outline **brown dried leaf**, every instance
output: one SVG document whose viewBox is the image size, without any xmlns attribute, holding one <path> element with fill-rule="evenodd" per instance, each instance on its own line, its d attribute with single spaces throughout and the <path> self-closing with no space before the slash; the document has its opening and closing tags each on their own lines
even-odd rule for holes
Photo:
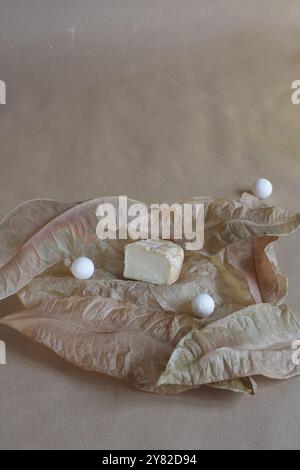
<svg viewBox="0 0 300 470">
<path fill-rule="evenodd" d="M 26 285 L 35 277 L 42 273 L 52 266 L 63 261 L 64 257 L 73 257 L 84 255 L 93 258 L 97 268 L 103 269 L 118 277 L 122 277 L 124 257 L 123 251 L 126 240 L 112 240 L 100 241 L 96 235 L 97 218 L 95 214 L 99 203 L 110 203 L 118 208 L 118 198 L 98 198 L 77 205 L 68 209 L 68 205 L 53 207 L 54 201 L 34 201 L 35 212 L 30 209 L 30 203 L 16 210 L 14 216 L 8 216 L 0 226 L 0 232 L 3 236 L 0 240 L 0 250 L 2 250 L 2 265 L 0 269 L 0 300 L 17 292 Z M 196 198 L 192 202 L 204 203 L 205 207 L 205 244 L 203 253 L 215 254 L 231 243 L 250 239 L 259 235 L 284 235 L 296 229 L 300 222 L 300 215 L 291 213 L 278 208 L 272 208 L 261 205 L 255 206 L 252 197 L 250 205 L 248 198 L 244 195 L 240 202 L 222 199 Z M 12 233 L 17 233 L 17 227 L 26 226 L 19 239 L 7 242 L 7 236 L 12 219 L 16 227 Z M 40 213 L 44 210 L 49 212 L 47 216 L 43 218 Z M 129 200 L 128 205 L 137 202 Z M 14 238 L 11 232 L 10 241 Z M 49 202 L 49 208 L 45 207 Z M 25 216 L 26 224 L 23 223 Z"/>
<path fill-rule="evenodd" d="M 254 303 L 265 303 L 278 304 L 282 302 L 287 293 L 287 278 L 281 274 L 279 270 L 275 253 L 273 246 L 278 237 L 262 236 L 239 242 L 233 244 L 228 246 L 225 251 L 225 259 L 224 264 L 228 263 L 240 272 L 242 276 L 246 278 L 251 295 Z"/>
<path fill-rule="evenodd" d="M 213 383 L 214 384 L 207 384 L 210 386 L 214 388 L 225 390 L 233 392 L 242 393 L 246 395 L 255 395 L 255 394 L 257 390 L 257 385 L 253 378 L 251 377 L 244 377 L 240 378 L 237 378 L 226 381 Z"/>
<path fill-rule="evenodd" d="M 191 301 L 196 294 L 203 291 L 207 291 L 214 297 L 216 304 L 216 310 L 210 319 L 202 321 L 202 325 L 239 310 L 244 307 L 263 300 L 270 303 L 277 303 L 286 293 L 286 284 L 285 279 L 274 265 L 275 259 L 270 260 L 266 245 L 274 241 L 274 237 L 260 237 L 255 239 L 238 243 L 236 251 L 230 246 L 217 255 L 210 256 L 195 252 L 186 252 L 185 258 L 180 278 L 173 286 L 157 286 L 147 283 L 113 278 L 106 272 L 97 270 L 92 280 L 80 281 L 75 279 L 67 272 L 63 273 L 47 273 L 36 278 L 27 286 L 18 293 L 23 304 L 27 307 L 37 305 L 40 301 L 61 296 L 80 295 L 99 295 L 144 306 L 149 310 L 161 308 L 175 312 L 192 314 L 191 307 Z"/>
<path fill-rule="evenodd" d="M 60 356 L 80 367 L 89 370 L 108 374 L 112 376 L 131 379 L 139 388 L 153 392 L 168 393 L 179 393 L 191 387 L 161 385 L 161 387 L 156 386 L 157 380 L 164 369 L 172 351 L 179 339 L 183 336 L 193 327 L 199 325 L 197 320 L 185 315 L 177 315 L 161 310 L 149 313 L 146 309 L 139 306 L 100 297 L 74 297 L 44 301 L 36 308 L 1 318 L 0 323 L 9 326 L 51 349 Z"/>
<path fill-rule="evenodd" d="M 196 388 L 202 383 L 207 383 L 213 387 L 253 394 L 257 388 L 252 378 L 247 376 L 258 369 L 267 376 L 263 366 L 272 370 L 274 359 L 278 356 L 285 367 L 289 348 L 242 351 L 235 349 L 235 332 L 228 345 L 218 345 L 218 340 L 226 335 L 219 318 L 227 316 L 229 323 L 234 317 L 231 313 L 255 302 L 280 303 L 286 294 L 286 279 L 280 274 L 272 244 L 279 236 L 289 233 L 299 226 L 300 216 L 277 208 L 270 208 L 253 196 L 244 194 L 239 202 L 220 199 L 198 198 L 192 201 L 205 204 L 205 246 L 201 252 L 187 252 L 179 281 L 174 286 L 155 286 L 140 282 L 122 280 L 124 248 L 127 241 L 110 240 L 100 241 L 96 236 L 97 218 L 95 214 L 98 204 L 110 202 L 117 208 L 118 198 L 100 198 L 75 205 L 46 200 L 29 201 L 9 214 L 0 225 L 0 299 L 12 294 L 27 285 L 19 294 L 25 306 L 41 304 L 31 310 L 5 318 L 2 322 L 15 328 L 43 343 L 67 359 L 82 367 L 132 379 L 144 390 L 163 393 L 178 393 L 190 388 Z M 164 373 L 158 386 L 156 381 L 163 370 L 178 340 L 186 334 L 183 345 L 192 340 L 196 351 L 197 340 L 205 331 L 206 348 L 210 344 L 212 351 L 200 358 L 198 366 L 211 375 L 198 377 L 196 364 L 186 366 L 194 377 L 187 383 L 180 381 L 177 376 L 169 383 Z M 84 255 L 93 258 L 97 268 L 94 278 L 88 281 L 79 281 L 70 276 L 63 264 L 63 258 Z M 216 299 L 217 309 L 209 320 L 200 320 L 179 313 L 185 312 L 191 315 L 191 300 L 199 292 L 206 290 Z M 286 339 L 289 325 L 277 326 L 272 334 Z M 258 306 L 263 318 L 271 319 L 266 307 Z M 184 351 L 180 342 L 170 360 L 171 365 L 178 351 Z M 246 367 L 247 358 L 251 366 L 254 354 L 257 368 Z M 247 309 L 235 314 L 242 321 Z M 241 328 L 237 319 L 234 327 L 240 332 Z M 239 365 L 238 370 L 234 370 L 235 360 Z M 200 328 L 215 321 L 200 332 Z"/>
<path fill-rule="evenodd" d="M 300 214 L 296 214 L 276 207 L 270 207 L 263 205 L 249 203 L 249 199 L 244 195 L 240 202 L 220 199 L 210 200 L 205 207 L 205 239 L 204 248 L 210 253 L 217 253 L 223 248 L 235 242 L 243 240 L 248 240 L 254 237 L 267 235 L 272 236 L 281 236 L 292 232 L 297 229 L 300 223 Z"/>
<path fill-rule="evenodd" d="M 17 252 L 27 240 L 40 230 L 45 225 L 59 215 L 77 204 L 78 203 L 62 203 L 48 199 L 37 199 L 23 203 L 9 213 L 0 223 L 0 267 L 7 263 Z"/>
<path fill-rule="evenodd" d="M 97 218 L 95 213 L 99 204 L 110 201 L 114 204 L 117 198 L 99 198 L 79 204 L 60 213 L 60 209 L 56 213 L 52 206 L 54 201 L 35 201 L 35 210 L 33 219 L 26 215 L 26 234 L 22 234 L 21 241 L 12 242 L 12 247 L 6 242 L 8 231 L 7 227 L 12 224 L 5 219 L 0 225 L 0 230 L 3 234 L 1 241 L 3 247 L 3 257 L 4 263 L 0 269 L 0 300 L 17 292 L 35 277 L 54 265 L 61 262 L 67 257 L 75 257 L 83 254 L 94 259 L 96 266 L 116 274 L 121 275 L 123 268 L 123 253 L 124 241 L 113 240 L 109 242 L 101 241 L 96 237 L 96 230 Z M 8 220 L 14 219 L 16 228 L 23 224 L 23 211 L 16 210 L 15 217 L 9 216 Z M 53 218 L 47 222 L 41 216 L 41 212 L 49 202 L 48 213 L 52 212 Z M 41 203 L 40 211 L 36 206 Z M 30 212 L 30 208 L 25 209 Z"/>
</svg>

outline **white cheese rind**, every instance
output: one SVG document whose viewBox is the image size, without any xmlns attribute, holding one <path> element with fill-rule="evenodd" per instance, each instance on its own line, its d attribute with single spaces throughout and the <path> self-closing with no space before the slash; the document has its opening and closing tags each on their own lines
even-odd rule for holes
<svg viewBox="0 0 300 470">
<path fill-rule="evenodd" d="M 142 240 L 126 245 L 125 250 L 125 260 L 124 277 L 131 279 L 148 282 L 160 285 L 166 284 L 167 285 L 173 284 L 179 277 L 184 257 L 184 251 L 179 245 L 167 240 Z"/>
</svg>

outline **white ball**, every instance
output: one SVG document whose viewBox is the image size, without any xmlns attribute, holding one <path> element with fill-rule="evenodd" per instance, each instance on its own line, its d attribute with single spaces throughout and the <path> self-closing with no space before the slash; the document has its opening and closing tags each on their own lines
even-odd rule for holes
<svg viewBox="0 0 300 470">
<path fill-rule="evenodd" d="M 195 315 L 198 315 L 202 317 L 209 317 L 213 312 L 215 308 L 215 303 L 213 299 L 209 294 L 205 293 L 200 293 L 202 294 L 199 294 L 193 299 L 192 304 L 192 310 Z"/>
<path fill-rule="evenodd" d="M 73 262 L 71 266 L 71 271 L 74 277 L 81 280 L 85 280 L 90 278 L 93 276 L 94 272 L 94 265 L 92 261 L 89 258 L 85 257 L 77 257 Z"/>
<path fill-rule="evenodd" d="M 254 183 L 253 187 L 253 191 L 254 193 L 258 198 L 263 199 L 268 198 L 272 193 L 273 189 L 272 185 L 270 181 L 264 178 L 260 178 Z"/>
</svg>

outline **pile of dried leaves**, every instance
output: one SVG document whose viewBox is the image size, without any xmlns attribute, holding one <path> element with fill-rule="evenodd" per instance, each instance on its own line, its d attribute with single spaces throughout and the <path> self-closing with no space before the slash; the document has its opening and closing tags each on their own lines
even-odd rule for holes
<svg viewBox="0 0 300 470">
<path fill-rule="evenodd" d="M 197 198 L 192 201 L 205 204 L 205 244 L 201 251 L 186 251 L 180 279 L 172 286 L 158 286 L 122 279 L 125 240 L 100 241 L 96 236 L 96 209 L 103 201 L 117 205 L 118 198 L 100 198 L 81 203 L 66 204 L 44 199 L 30 201 L 13 210 L 0 224 L 0 300 L 18 292 L 25 309 L 19 313 L 1 318 L 0 323 L 11 327 L 45 345 L 66 359 L 83 368 L 119 377 L 130 378 L 140 389 L 161 393 L 177 393 L 206 384 L 215 387 L 251 394 L 255 393 L 256 385 L 252 376 L 261 375 L 278 379 L 284 379 L 300 374 L 300 367 L 292 363 L 292 342 L 300 339 L 300 313 L 293 312 L 283 302 L 287 292 L 287 280 L 279 271 L 273 245 L 280 235 L 288 235 L 300 225 L 300 214 L 294 214 L 276 207 L 268 207 L 252 195 L 244 194 L 239 202 L 223 199 Z M 94 261 L 97 268 L 93 279 L 80 281 L 72 277 L 64 264 L 64 258 L 88 255 Z M 216 309 L 211 318 L 202 320 L 193 316 L 190 304 L 194 296 L 201 291 L 207 291 L 216 301 Z"/>
</svg>

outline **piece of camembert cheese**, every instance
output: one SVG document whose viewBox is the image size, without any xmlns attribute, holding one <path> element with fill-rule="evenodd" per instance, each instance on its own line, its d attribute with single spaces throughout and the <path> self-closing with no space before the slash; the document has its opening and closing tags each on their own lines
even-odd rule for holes
<svg viewBox="0 0 300 470">
<path fill-rule="evenodd" d="M 151 283 L 161 285 L 165 284 L 170 285 L 174 283 L 179 277 L 184 257 L 184 251 L 179 245 L 167 240 L 160 240 L 149 239 L 145 240 L 140 240 L 126 245 L 125 250 L 125 260 L 124 277 L 127 278 Z"/>
</svg>

